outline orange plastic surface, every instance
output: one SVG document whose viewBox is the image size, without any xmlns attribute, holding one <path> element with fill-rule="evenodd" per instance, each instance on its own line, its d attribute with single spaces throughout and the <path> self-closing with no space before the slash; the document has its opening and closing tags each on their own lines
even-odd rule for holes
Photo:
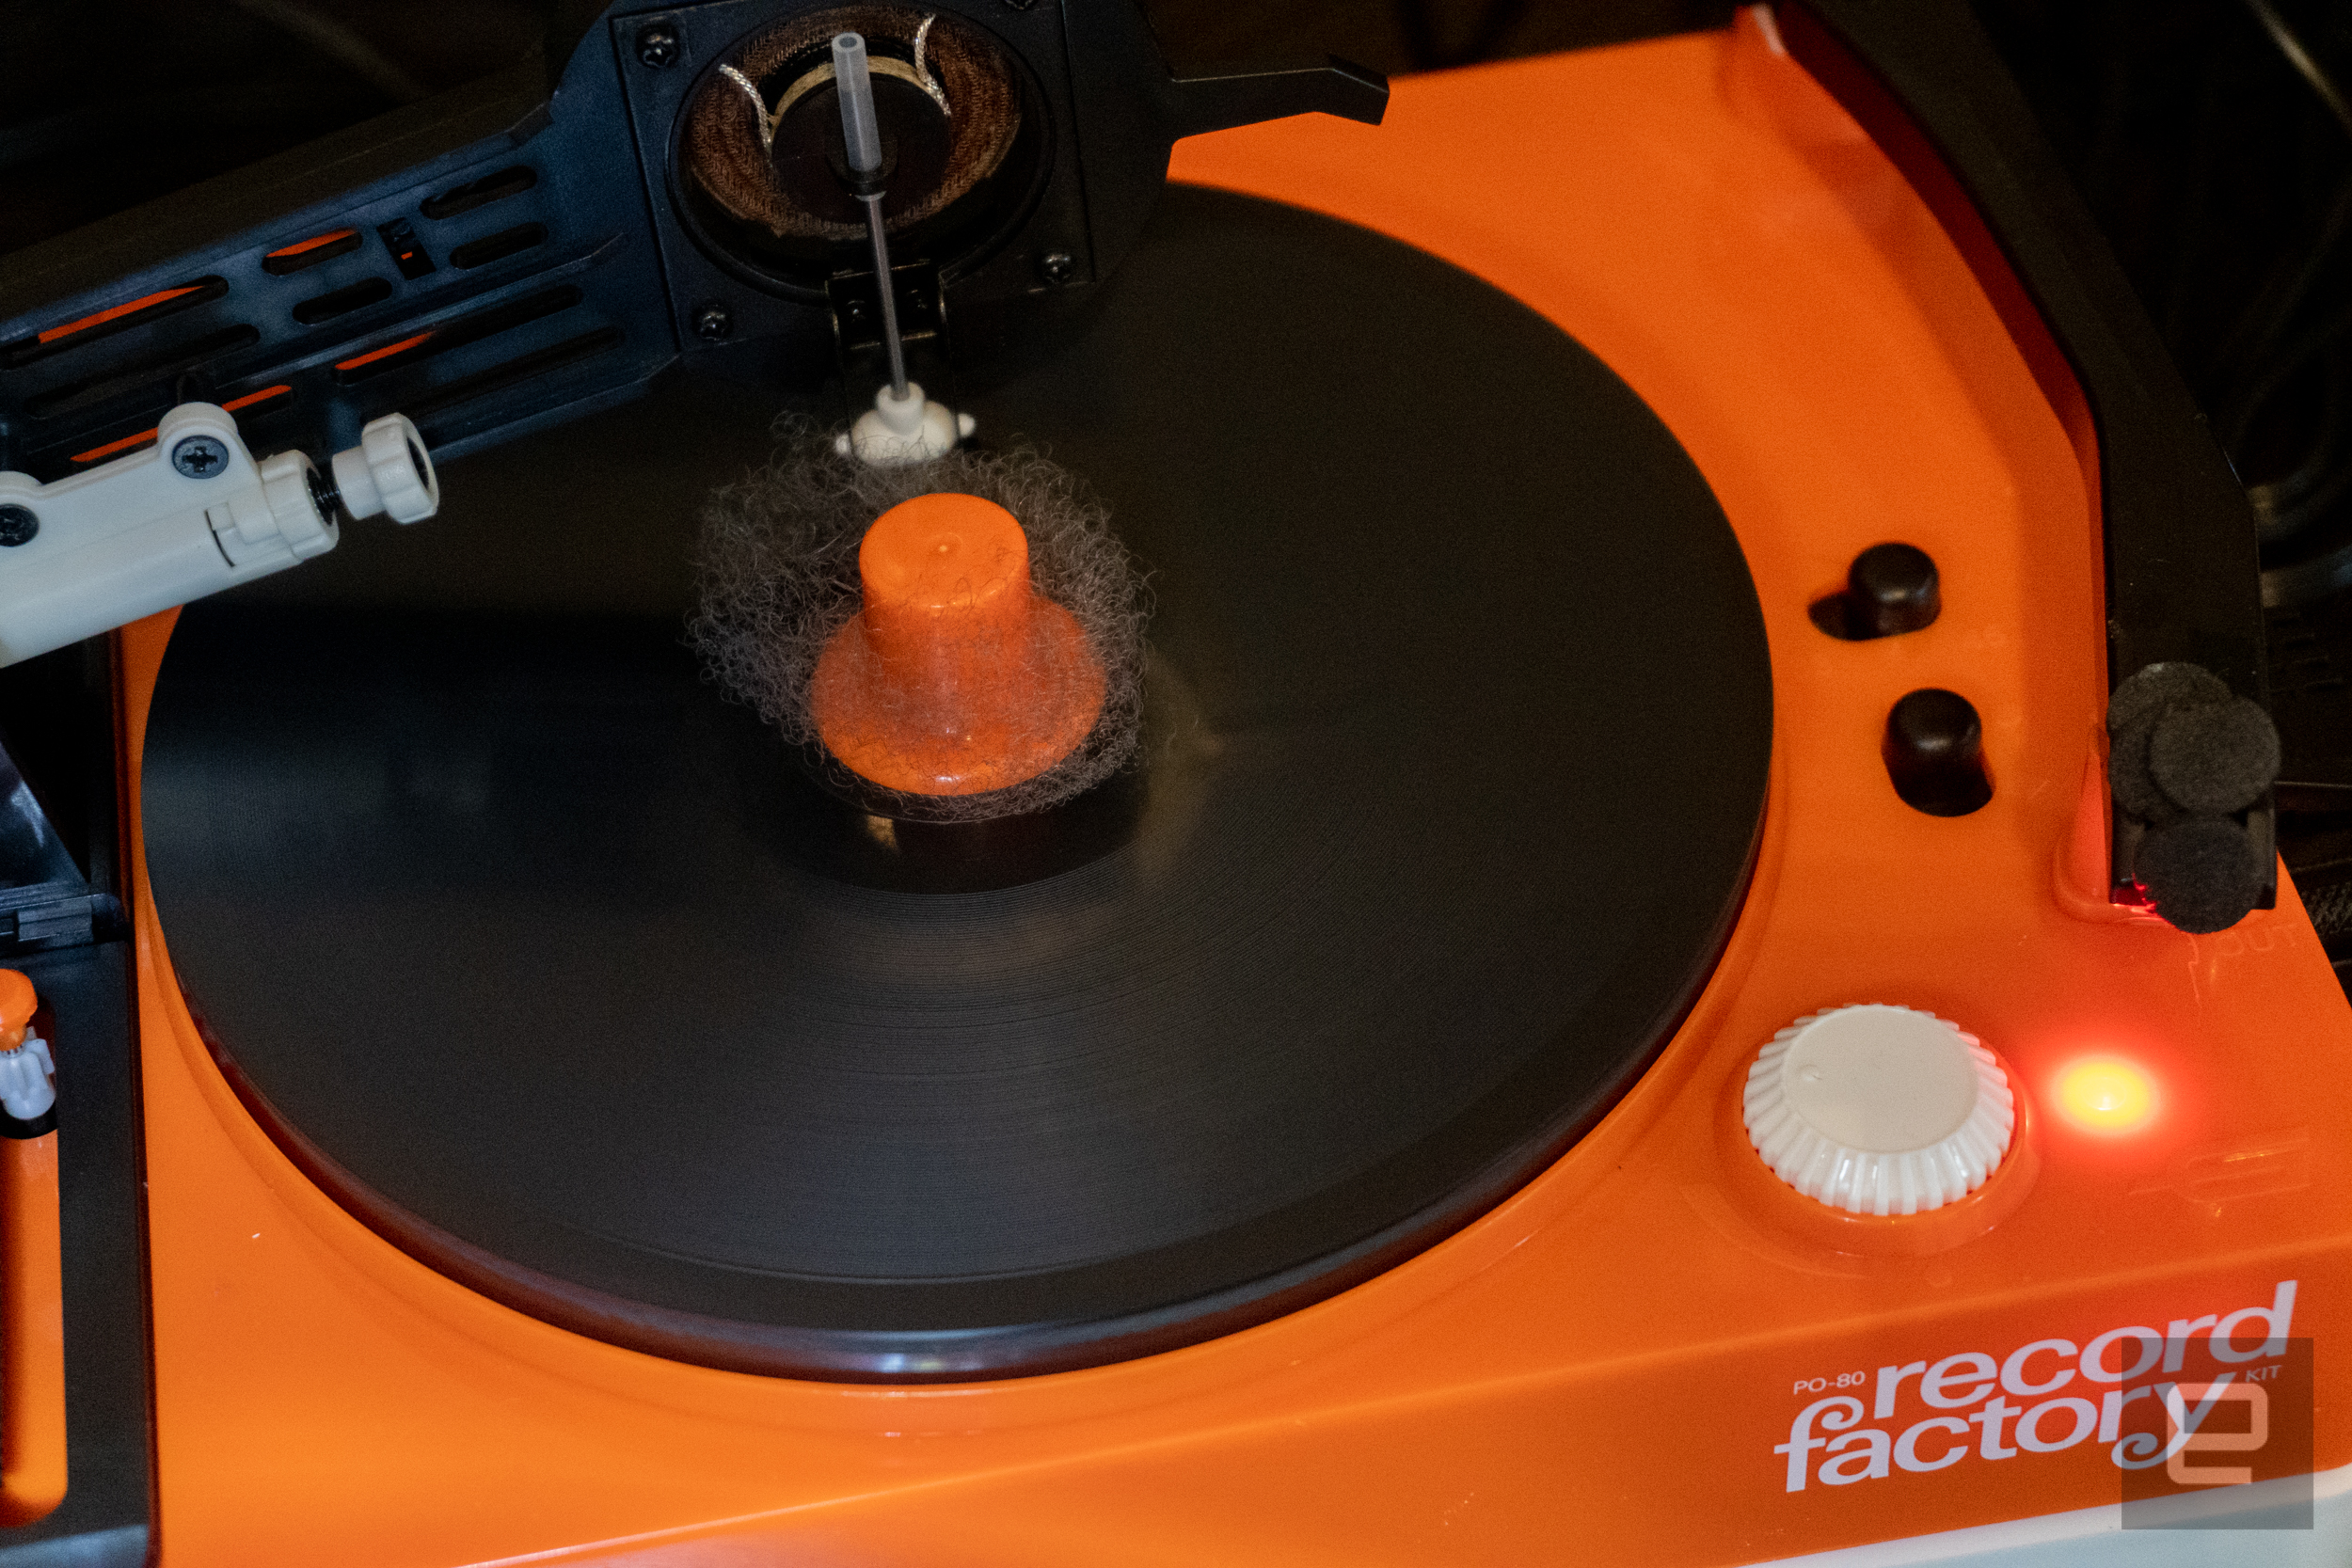
<svg viewBox="0 0 2352 1568">
<path fill-rule="evenodd" d="M 15 970 L 0 969 L 0 1051 L 14 1050 L 21 1044 L 25 1030 L 38 1006 L 38 996 L 28 977 Z"/>
<path fill-rule="evenodd" d="M 68 1488 L 57 1132 L 28 1139 L 0 1139 L 0 1528 L 36 1521 L 55 1509 Z"/>
<path fill-rule="evenodd" d="M 2294 1333 L 2340 1345 L 2352 1320 L 2352 1018 L 2293 891 L 2227 933 L 2195 938 L 2079 895 L 2104 687 L 2094 515 L 2068 436 L 1953 246 L 1879 153 L 1750 24 L 1744 29 L 1399 82 L 1385 128 L 1307 118 L 1185 143 L 1174 172 L 1375 226 L 1490 279 L 1591 346 L 1663 418 L 1707 476 L 1746 549 L 1768 623 L 1777 712 L 1772 799 L 1751 898 L 1714 976 L 1659 1062 L 1593 1133 L 1514 1198 L 1422 1256 L 1332 1300 L 1230 1338 L 1125 1364 L 994 1386 L 895 1388 L 781 1382 L 665 1363 L 546 1327 L 430 1274 L 335 1209 L 268 1143 L 214 1069 L 170 980 L 166 919 L 136 888 L 165 1568 L 317 1563 L 389 1568 L 490 1562 L 1048 1568 L 1738 1563 L 2114 1502 L 2117 1473 L 2099 1444 L 1789 1492 L 1777 1446 L 1822 1385 L 1883 1365 L 2237 1311 L 2295 1279 Z M 1928 1009 L 1979 1034 L 2013 1069 L 2028 1114 L 2015 1152 L 1980 1192 L 1915 1226 L 1822 1210 L 1763 1171 L 1735 1121 L 1745 1064 L 1780 1025 L 1820 1007 L 1874 1000 Z M 1927 685 L 1957 689 L 1981 713 L 1995 798 L 1966 817 L 1924 816 L 1895 798 L 1877 752 L 1890 705 Z M 1861 547 L 1892 537 L 1922 546 L 1941 565 L 1946 610 L 1928 630 L 1870 642 L 1834 641 L 1805 619 Z M 2128 1057 L 2157 1083 L 2162 1111 L 2129 1137 L 2084 1132 L 2045 1112 L 2055 1076 L 2088 1055 Z M 2323 1354 L 2318 1465 L 2352 1464 L 2352 1364 Z M 169 618 L 126 631 L 122 662 L 134 750 Z"/>
<path fill-rule="evenodd" d="M 856 774 L 892 789 L 919 795 L 961 796 L 1009 787 L 1045 772 L 1084 740 L 1101 716 L 1105 677 L 1071 612 L 1032 591 L 1026 536 L 1010 512 L 978 497 L 946 491 L 916 497 L 889 509 L 870 526 L 860 546 L 863 608 L 824 648 L 812 679 L 811 705 L 826 749 Z"/>
</svg>

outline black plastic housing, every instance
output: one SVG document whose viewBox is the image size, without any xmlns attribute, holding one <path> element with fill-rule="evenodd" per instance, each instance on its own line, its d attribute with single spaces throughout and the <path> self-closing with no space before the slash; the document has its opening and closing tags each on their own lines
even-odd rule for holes
<svg viewBox="0 0 2352 1568">
<path fill-rule="evenodd" d="M 565 7 L 551 24 L 545 52 L 503 72 L 13 255 L 0 277 L 0 466 L 50 483 L 128 449 L 185 394 L 230 406 L 255 450 L 340 451 L 380 414 L 408 413 L 440 460 L 634 397 L 681 358 L 783 391 L 813 391 L 837 372 L 823 291 L 777 291 L 694 241 L 680 219 L 671 156 L 679 109 L 717 54 L 778 19 L 822 8 L 809 0 L 712 0 L 669 8 Z M 1038 184 L 981 254 L 958 257 L 941 279 L 961 372 L 1020 341 L 1023 307 L 1089 288 L 1113 271 L 1156 201 L 1175 138 L 1220 127 L 1317 109 L 1376 121 L 1386 106 L 1385 79 L 1342 63 L 1183 83 L 1171 79 L 1135 0 L 1062 0 L 1018 8 L 992 0 L 937 0 L 1005 46 L 1029 85 L 1043 153 Z M 696 331 L 715 307 L 726 330 Z"/>
</svg>

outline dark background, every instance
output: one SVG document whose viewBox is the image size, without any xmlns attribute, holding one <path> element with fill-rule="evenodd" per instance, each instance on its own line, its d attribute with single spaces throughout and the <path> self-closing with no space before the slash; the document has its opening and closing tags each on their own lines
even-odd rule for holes
<svg viewBox="0 0 2352 1568">
<path fill-rule="evenodd" d="M 518 61 L 540 39 L 550 6 L 539 0 L 0 0 L 0 255 Z M 1392 74 L 1724 25 L 1734 7 L 1712 0 L 1144 0 L 1167 54 L 1177 68 L 1337 54 Z"/>
<path fill-rule="evenodd" d="M 2288 753 L 2281 844 L 2332 949 L 2352 957 L 2352 8 L 2338 0 L 1972 0 L 2182 367 L 2255 502 L 2271 617 L 2273 694 Z M 544 0 L 0 0 L 0 255 L 520 60 L 543 32 Z M 1733 7 L 1710 0 L 1145 0 L 1168 55 L 1180 68 L 1341 55 L 1393 74 L 1724 25 Z"/>
</svg>

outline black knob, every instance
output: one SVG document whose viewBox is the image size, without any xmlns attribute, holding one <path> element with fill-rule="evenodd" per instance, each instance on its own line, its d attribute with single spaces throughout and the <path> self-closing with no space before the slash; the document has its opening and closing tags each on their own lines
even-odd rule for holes
<svg viewBox="0 0 2352 1568">
<path fill-rule="evenodd" d="M 1981 724 L 1977 711 L 1965 698 L 1947 689 L 1926 689 L 1904 695 L 1890 711 L 1881 752 L 1896 793 L 1910 806 L 1931 815 L 1948 816 L 1970 814 L 1989 802 L 1993 792 L 1981 753 Z"/>
<path fill-rule="evenodd" d="M 1847 594 L 1851 637 L 1858 639 L 1883 637 L 1919 630 L 1931 625 L 1941 611 L 1939 576 L 1933 560 L 1924 551 L 1904 543 L 1882 543 L 1861 552 L 1850 566 Z"/>
</svg>

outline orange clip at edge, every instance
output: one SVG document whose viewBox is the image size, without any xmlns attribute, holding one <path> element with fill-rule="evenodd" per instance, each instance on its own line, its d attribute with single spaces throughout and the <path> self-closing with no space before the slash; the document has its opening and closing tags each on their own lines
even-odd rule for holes
<svg viewBox="0 0 2352 1568">
<path fill-rule="evenodd" d="M 54 1130 L 36 1138 L 0 1138 L 0 1528 L 28 1525 L 52 1512 L 67 1493 L 67 1461 L 57 1134 Z M 38 1003 L 31 981 L 16 970 L 0 970 L 0 1051 L 20 1048 Z"/>
</svg>

